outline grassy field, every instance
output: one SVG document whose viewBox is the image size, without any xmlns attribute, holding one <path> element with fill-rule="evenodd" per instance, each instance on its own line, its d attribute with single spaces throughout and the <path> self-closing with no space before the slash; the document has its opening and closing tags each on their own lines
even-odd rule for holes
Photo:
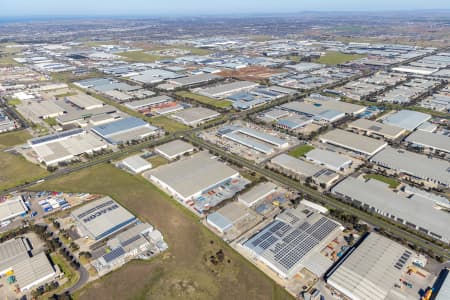
<svg viewBox="0 0 450 300">
<path fill-rule="evenodd" d="M 158 60 L 162 60 L 166 58 L 164 57 L 155 55 L 151 55 L 146 53 L 143 51 L 132 51 L 128 52 L 124 52 L 118 53 L 116 54 L 124 57 L 125 60 L 131 62 L 154 62 Z"/>
<path fill-rule="evenodd" d="M 50 256 L 52 260 L 55 265 L 58 265 L 61 270 L 65 275 L 65 276 L 68 280 L 65 284 L 61 286 L 56 290 L 52 291 L 47 295 L 43 294 L 42 299 L 45 299 L 45 296 L 49 296 L 54 294 L 63 292 L 65 289 L 71 286 L 77 282 L 79 277 L 79 273 L 75 271 L 61 255 L 56 253 L 51 253 Z"/>
<path fill-rule="evenodd" d="M 335 65 L 345 63 L 350 61 L 359 59 L 365 57 L 365 55 L 353 54 L 347 54 L 339 52 L 332 52 L 330 51 L 325 54 L 318 59 L 315 60 L 315 62 L 325 64 L 331 65 Z"/>
<path fill-rule="evenodd" d="M 163 157 L 159 155 L 155 155 L 147 159 L 152 165 L 152 167 L 153 169 L 161 165 L 167 164 L 168 162 L 168 160 Z"/>
<path fill-rule="evenodd" d="M 153 117 L 149 120 L 151 124 L 158 127 L 162 127 L 165 131 L 169 132 L 173 132 L 182 131 L 188 129 L 189 129 L 189 127 L 183 124 L 169 118 L 165 116 L 155 116 L 157 117 Z"/>
<path fill-rule="evenodd" d="M 374 179 L 385 183 L 389 185 L 389 187 L 394 189 L 398 187 L 400 184 L 400 182 L 392 178 L 387 177 L 382 175 L 374 174 L 368 174 L 363 176 L 366 179 Z"/>
<path fill-rule="evenodd" d="M 25 143 L 27 140 L 31 138 L 31 136 L 29 132 L 25 130 L 20 130 L 22 131 L 16 131 L 5 133 L 0 134 L 0 150 L 3 149 L 17 145 Z"/>
<path fill-rule="evenodd" d="M 149 222 L 162 232 L 170 249 L 161 255 L 146 262 L 134 261 L 96 281 L 73 296 L 77 299 L 199 299 L 292 299 L 285 291 L 228 246 L 219 238 L 203 226 L 193 214 L 141 177 L 129 174 L 109 165 L 99 165 L 58 179 L 46 182 L 33 188 L 37 190 L 58 190 L 97 193 L 110 195 L 143 220 Z M 209 262 L 209 256 L 221 249 L 225 252 L 225 261 L 216 267 Z"/>
<path fill-rule="evenodd" d="M 303 156 L 310 151 L 314 149 L 314 147 L 310 145 L 306 144 L 304 144 L 297 147 L 290 151 L 289 152 L 288 154 L 296 158 L 302 157 Z"/>
<path fill-rule="evenodd" d="M 219 100 L 204 96 L 185 91 L 178 91 L 180 92 L 176 92 L 176 95 L 190 99 L 191 99 L 200 103 L 205 104 L 211 105 L 218 108 L 227 108 L 231 106 L 231 101 L 223 100 Z"/>
<path fill-rule="evenodd" d="M 21 131 L 17 131 L 1 134 L 0 135 L 0 190 L 7 189 L 24 183 L 28 181 L 34 180 L 49 174 L 46 170 L 29 162 L 21 156 L 5 152 L 1 150 L 20 144 L 25 143 L 31 136 L 27 131 L 23 130 Z"/>
<path fill-rule="evenodd" d="M 14 99 L 10 99 L 7 101 L 8 105 L 12 106 L 16 106 L 21 104 L 21 100 L 16 98 L 12 98 Z"/>
</svg>

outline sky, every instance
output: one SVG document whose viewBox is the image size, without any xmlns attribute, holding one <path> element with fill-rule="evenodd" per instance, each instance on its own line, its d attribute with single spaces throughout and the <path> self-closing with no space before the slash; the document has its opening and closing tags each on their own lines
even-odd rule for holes
<svg viewBox="0 0 450 300">
<path fill-rule="evenodd" d="M 0 0 L 0 16 L 63 16 L 116 15 L 146 15 L 150 16 L 165 15 L 195 15 L 214 14 L 218 15 L 231 14 L 285 13 L 315 10 L 316 11 L 361 11 L 411 10 L 430 9 L 450 9 L 450 0 L 444 0 L 325 0 L 197 0 Z"/>
</svg>

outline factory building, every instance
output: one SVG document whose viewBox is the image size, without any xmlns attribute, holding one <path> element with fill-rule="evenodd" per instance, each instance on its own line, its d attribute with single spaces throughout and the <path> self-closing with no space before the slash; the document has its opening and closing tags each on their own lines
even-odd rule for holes
<svg viewBox="0 0 450 300">
<path fill-rule="evenodd" d="M 147 223 L 140 223 L 118 234 L 107 242 L 107 246 L 111 251 L 97 258 L 91 263 L 101 276 L 120 267 L 129 261 L 146 255 L 150 251 L 158 253 L 167 249 L 167 245 L 164 241 L 161 233 L 153 228 L 153 226 Z"/>
<path fill-rule="evenodd" d="M 31 257 L 31 248 L 28 242 L 25 238 L 16 238 L 7 241 L 0 244 L 0 275 L 3 276 L 10 274 L 14 276 L 17 284 L 21 292 L 26 292 L 46 282 L 53 280 L 57 274 L 54 268 L 43 251 Z"/>
<path fill-rule="evenodd" d="M 151 163 L 144 159 L 139 155 L 135 155 L 127 158 L 121 161 L 121 164 L 129 170 L 135 174 L 141 173 L 152 168 L 152 167 Z"/>
<path fill-rule="evenodd" d="M 134 140 L 139 140 L 152 135 L 156 135 L 159 130 L 157 127 L 151 125 L 140 119 L 133 117 L 130 117 L 102 125 L 96 126 L 90 130 L 95 133 L 111 144 L 119 144 Z"/>
<path fill-rule="evenodd" d="M 420 193 L 414 192 L 411 195 L 409 191 L 406 195 L 397 193 L 390 189 L 386 183 L 373 179 L 367 181 L 351 177 L 348 177 L 332 188 L 332 193 L 346 201 L 353 202 L 358 205 L 363 206 L 377 213 L 395 220 L 432 237 L 446 242 L 450 241 L 450 233 L 448 229 L 448 225 L 450 221 L 450 215 L 445 211 L 436 208 L 434 202 L 429 200 Z"/>
<path fill-rule="evenodd" d="M 325 276 L 327 284 L 347 297 L 354 300 L 359 300 L 410 299 L 396 287 L 405 273 L 417 254 L 402 245 L 376 233 L 370 233 L 360 242 L 356 246 L 349 249 Z"/>
<path fill-rule="evenodd" d="M 322 266 L 310 271 L 319 275 L 332 265 L 332 261 L 320 255 L 320 251 L 330 242 L 334 239 L 342 232 L 343 228 L 340 224 L 300 204 L 297 208 L 291 208 L 286 210 L 280 214 L 260 231 L 244 242 L 241 245 L 252 257 L 256 261 L 264 263 L 281 278 L 290 279 L 303 268 L 309 265 Z"/>
<path fill-rule="evenodd" d="M 383 123 L 399 127 L 409 131 L 413 131 L 422 124 L 429 120 L 431 117 L 431 115 L 419 112 L 408 110 L 402 110 L 397 112 L 386 117 L 383 121 Z"/>
<path fill-rule="evenodd" d="M 376 164 L 381 168 L 386 169 L 397 174 L 409 176 L 413 180 L 423 181 L 432 185 L 439 185 L 450 186 L 450 172 L 449 174 L 450 164 L 448 161 L 435 158 L 431 158 L 424 155 L 390 147 L 388 147 L 371 158 L 370 161 Z"/>
<path fill-rule="evenodd" d="M 194 151 L 194 147 L 190 144 L 181 140 L 175 140 L 165 144 L 155 147 L 155 151 L 164 157 L 169 160 L 173 160 L 186 154 Z"/>
<path fill-rule="evenodd" d="M 65 97 L 65 100 L 71 103 L 77 107 L 78 108 L 84 110 L 89 110 L 102 107 L 103 106 L 103 102 L 98 100 L 95 98 L 86 94 L 75 94 L 77 95 L 73 95 Z"/>
<path fill-rule="evenodd" d="M 327 169 L 313 164 L 300 159 L 298 159 L 286 154 L 281 154 L 272 159 L 270 163 L 277 168 L 288 174 L 292 174 L 297 177 L 304 179 L 310 177 L 315 184 L 320 185 L 324 185 L 327 187 L 333 184 L 337 180 L 339 179 L 339 175 L 333 171 Z"/>
<path fill-rule="evenodd" d="M 72 211 L 71 214 L 77 225 L 77 229 L 81 236 L 86 236 L 94 240 L 100 240 L 105 238 L 122 229 L 136 221 L 136 217 L 108 196 L 103 198 L 90 202 L 77 209 Z"/>
<path fill-rule="evenodd" d="M 434 133 L 421 130 L 416 130 L 408 136 L 405 140 L 405 142 L 412 146 L 430 150 L 431 152 L 438 151 L 448 153 L 450 153 L 450 137 L 442 134 Z"/>
<path fill-rule="evenodd" d="M 275 193 L 278 187 L 274 183 L 270 182 L 262 182 L 255 186 L 250 190 L 238 196 L 238 201 L 248 207 L 250 207 L 254 205 L 260 201 L 261 200 Z"/>
<path fill-rule="evenodd" d="M 18 196 L 1 203 L 0 204 L 0 222 L 4 222 L 5 221 L 10 220 L 18 216 L 26 214 L 28 210 L 27 206 L 26 206 L 21 197 L 22 196 Z"/>
<path fill-rule="evenodd" d="M 358 154 L 362 154 L 369 157 L 374 155 L 380 151 L 387 146 L 386 142 L 363 136 L 350 132 L 340 129 L 335 129 L 324 134 L 319 137 L 322 143 L 326 143 L 347 149 L 352 151 Z"/>
<path fill-rule="evenodd" d="M 348 168 L 352 165 L 352 161 L 349 157 L 337 153 L 332 151 L 315 148 L 305 154 L 305 158 L 310 161 L 318 165 L 322 165 L 331 170 L 335 171 L 335 172 L 344 170 Z"/>
<path fill-rule="evenodd" d="M 235 81 L 237 82 L 226 83 L 218 85 L 212 87 L 208 87 L 195 90 L 198 94 L 209 97 L 214 98 L 224 98 L 232 94 L 240 92 L 249 90 L 255 88 L 260 85 L 257 83 L 246 81 Z"/>
<path fill-rule="evenodd" d="M 170 116 L 174 119 L 188 126 L 194 127 L 208 121 L 220 116 L 220 113 L 210 109 L 202 107 L 192 107 L 180 111 Z"/>
<path fill-rule="evenodd" d="M 171 195 L 184 202 L 191 200 L 201 195 L 203 192 L 231 179 L 239 177 L 239 173 L 225 164 L 211 158 L 209 153 L 204 151 L 193 155 L 193 156 L 156 168 L 145 173 L 145 176 L 168 192 Z"/>
<path fill-rule="evenodd" d="M 349 124 L 349 128 L 362 132 L 366 133 L 368 135 L 374 136 L 378 136 L 388 140 L 394 140 L 398 138 L 407 131 L 403 128 L 392 125 L 387 124 L 374 121 L 362 118 L 354 121 Z"/>
</svg>

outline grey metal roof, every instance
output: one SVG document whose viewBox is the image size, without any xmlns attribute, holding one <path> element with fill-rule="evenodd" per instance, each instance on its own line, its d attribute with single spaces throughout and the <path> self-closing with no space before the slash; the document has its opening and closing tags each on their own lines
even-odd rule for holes
<svg viewBox="0 0 450 300">
<path fill-rule="evenodd" d="M 402 128 L 397 126 L 396 126 L 378 122 L 362 118 L 354 121 L 349 124 L 349 127 L 351 127 L 362 130 L 373 132 L 384 137 L 389 138 L 395 138 L 401 134 L 406 130 Z"/>
<path fill-rule="evenodd" d="M 83 109 L 90 108 L 88 107 L 95 106 L 99 106 L 103 104 L 103 102 L 93 97 L 86 94 L 75 94 L 77 95 L 67 96 L 66 99 L 75 105 Z"/>
<path fill-rule="evenodd" d="M 440 288 L 437 292 L 438 293 L 434 300 L 446 300 L 450 299 L 450 274 L 448 269 L 447 268 L 446 275 L 446 276 Z"/>
<path fill-rule="evenodd" d="M 423 123 L 431 118 L 431 116 L 427 114 L 419 112 L 408 110 L 402 110 L 388 116 L 383 122 L 384 123 L 400 127 L 410 131 L 412 131 Z"/>
<path fill-rule="evenodd" d="M 389 189 L 387 184 L 373 179 L 366 181 L 352 177 L 348 177 L 332 188 L 332 192 L 337 194 L 346 196 L 375 208 L 381 212 L 389 214 L 426 229 L 449 240 L 450 240 L 450 233 L 448 229 L 448 224 L 450 224 L 450 215 L 444 211 L 439 210 L 434 208 L 434 203 L 421 197 L 413 197 L 409 198 L 406 196 L 400 195 Z"/>
<path fill-rule="evenodd" d="M 133 170 L 131 171 L 137 171 L 141 169 L 142 168 L 151 168 L 151 164 L 147 161 L 138 155 L 134 155 L 127 158 L 122 161 L 123 164 L 131 169 Z"/>
<path fill-rule="evenodd" d="M 324 150 L 317 148 L 305 153 L 305 157 L 309 160 L 322 164 L 329 168 L 333 170 L 338 170 L 343 167 L 352 163 L 352 161 L 350 158 L 332 151 Z"/>
<path fill-rule="evenodd" d="M 277 185 L 271 182 L 263 182 L 255 186 L 250 190 L 240 195 L 239 195 L 238 199 L 242 202 L 248 206 L 250 206 L 263 197 L 265 197 L 276 191 Z"/>
<path fill-rule="evenodd" d="M 28 252 L 30 248 L 25 239 L 21 238 L 14 239 L 8 240 L 0 244 L 0 271 L 2 271 L 12 267 L 17 263 L 28 258 L 29 256 Z"/>
<path fill-rule="evenodd" d="M 198 91 L 202 94 L 207 95 L 213 97 L 219 97 L 224 95 L 233 93 L 233 92 L 245 89 L 249 89 L 258 86 L 258 84 L 253 82 L 245 81 L 235 81 L 237 82 L 226 83 L 218 85 L 211 87 L 204 88 Z"/>
<path fill-rule="evenodd" d="M 170 97 L 165 95 L 160 95 L 162 96 L 158 96 L 130 102 L 124 105 L 132 109 L 138 109 L 166 102 L 173 101 L 173 98 Z"/>
<path fill-rule="evenodd" d="M 22 200 L 20 196 L 13 199 L 8 200 L 0 204 L 0 221 L 2 221 L 6 220 L 10 218 L 26 212 L 28 210 Z"/>
<path fill-rule="evenodd" d="M 79 227 L 84 233 L 89 235 L 92 239 L 101 239 L 113 233 L 134 221 L 137 218 L 115 201 L 107 196 L 84 205 L 82 207 L 72 211 L 71 215 L 76 221 Z"/>
<path fill-rule="evenodd" d="M 387 147 L 371 158 L 371 161 L 384 167 L 396 170 L 396 171 L 406 173 L 424 180 L 428 180 L 441 183 L 445 185 L 450 185 L 450 163 L 447 161 L 434 158 L 428 158 L 427 156 L 408 151 L 396 149 L 391 147 Z"/>
<path fill-rule="evenodd" d="M 212 74 L 206 73 L 204 74 L 200 74 L 179 78 L 170 80 L 171 82 L 180 86 L 187 86 L 195 84 L 202 83 L 221 78 L 220 76 Z"/>
<path fill-rule="evenodd" d="M 17 283 L 21 289 L 30 287 L 38 284 L 44 280 L 48 277 L 50 277 L 56 273 L 52 265 L 49 261 L 47 257 L 44 252 L 42 252 L 28 259 L 24 260 L 18 263 L 14 267 L 14 276 L 16 277 Z"/>
<path fill-rule="evenodd" d="M 219 113 L 213 110 L 207 108 L 201 107 L 193 107 L 191 108 L 185 109 L 174 114 L 172 116 L 176 118 L 189 125 L 194 125 L 203 121 L 211 119 L 216 117 L 220 115 Z"/>
<path fill-rule="evenodd" d="M 177 156 L 193 150 L 195 148 L 191 144 L 181 140 L 176 140 L 169 142 L 159 146 L 155 147 L 155 150 L 169 157 L 175 157 Z"/>
<path fill-rule="evenodd" d="M 406 268 L 408 264 L 404 264 L 400 269 L 395 267 L 402 256 L 408 261 L 413 253 L 405 247 L 380 235 L 372 232 L 338 267 L 327 280 L 326 282 L 352 299 L 357 300 L 384 300 L 397 283 L 402 273 Z"/>
<path fill-rule="evenodd" d="M 238 174 L 239 173 L 225 164 L 220 162 L 215 159 L 211 159 L 211 155 L 207 151 L 202 151 L 190 157 L 165 165 L 161 166 L 154 170 L 152 170 L 147 173 L 168 185 L 184 198 L 187 198 L 197 193 L 205 190 L 229 178 Z"/>
<path fill-rule="evenodd" d="M 426 147 L 434 148 L 435 149 L 446 152 L 450 152 L 450 137 L 443 135 L 424 131 L 420 130 L 416 130 L 405 139 L 407 142 Z"/>
<path fill-rule="evenodd" d="M 365 154 L 370 156 L 374 154 L 379 151 L 387 145 L 386 142 L 360 135 L 340 129 L 335 129 L 320 136 L 319 138 L 324 142 L 336 145 L 347 149 Z"/>
</svg>

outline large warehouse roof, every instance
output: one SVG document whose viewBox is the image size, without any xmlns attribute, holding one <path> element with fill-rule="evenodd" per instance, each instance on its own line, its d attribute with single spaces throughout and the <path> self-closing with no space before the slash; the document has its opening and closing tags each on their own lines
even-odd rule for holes
<svg viewBox="0 0 450 300">
<path fill-rule="evenodd" d="M 427 114 L 419 112 L 408 110 L 402 110 L 388 116 L 383 122 L 388 124 L 403 128 L 409 131 L 412 131 L 425 122 L 431 118 L 431 116 Z"/>
<path fill-rule="evenodd" d="M 28 251 L 31 249 L 24 238 L 14 238 L 16 239 L 11 239 L 4 242 L 0 244 L 0 272 L 4 272 L 13 267 L 17 263 L 30 257 L 29 256 Z"/>
<path fill-rule="evenodd" d="M 173 159 L 184 154 L 185 153 L 193 151 L 194 149 L 193 145 L 181 140 L 175 140 L 170 142 L 169 142 L 159 146 L 155 147 L 155 151 L 161 154 L 167 158 L 169 159 Z"/>
<path fill-rule="evenodd" d="M 168 186 L 183 198 L 186 199 L 190 197 L 230 178 L 238 175 L 238 172 L 223 163 L 211 158 L 211 156 L 208 152 L 204 151 L 193 155 L 193 156 L 171 163 L 167 165 L 161 166 L 154 170 L 149 171 L 148 174 Z"/>
<path fill-rule="evenodd" d="M 188 108 L 171 115 L 175 118 L 186 124 L 186 125 L 193 126 L 197 125 L 197 124 L 217 117 L 221 114 L 211 109 L 210 109 L 202 107 L 191 107 L 193 108 Z"/>
<path fill-rule="evenodd" d="M 235 82 L 227 83 L 205 88 L 199 90 L 199 93 L 207 96 L 214 97 L 221 97 L 241 90 L 250 89 L 258 86 L 258 83 L 251 82 L 247 81 L 237 81 Z"/>
<path fill-rule="evenodd" d="M 405 129 L 396 126 L 378 122 L 362 118 L 360 118 L 349 124 L 349 128 L 355 128 L 359 130 L 367 131 L 367 132 L 379 135 L 389 139 L 394 139 L 398 137 L 405 132 Z"/>
<path fill-rule="evenodd" d="M 390 292 L 399 281 L 402 271 L 406 269 L 413 253 L 405 247 L 380 235 L 375 233 L 370 233 L 354 251 L 347 251 L 348 255 L 342 263 L 337 266 L 327 278 L 327 283 L 354 300 L 381 300 L 386 299 Z"/>
<path fill-rule="evenodd" d="M 20 196 L 19 196 L 15 198 L 4 202 L 0 204 L 0 222 L 10 219 L 27 212 L 28 210 L 21 198 Z"/>
<path fill-rule="evenodd" d="M 409 198 L 396 193 L 388 188 L 387 184 L 373 179 L 368 181 L 361 180 L 352 177 L 348 177 L 333 188 L 332 192 L 341 196 L 345 196 L 374 208 L 382 214 L 389 214 L 427 230 L 450 241 L 450 233 L 448 229 L 448 224 L 450 224 L 450 216 L 447 212 L 434 208 L 434 202 L 423 198 L 414 196 Z"/>
<path fill-rule="evenodd" d="M 176 85 L 181 86 L 187 86 L 202 83 L 221 78 L 220 76 L 212 74 L 206 73 L 202 74 L 200 74 L 184 77 L 179 78 L 170 80 L 170 82 Z"/>
<path fill-rule="evenodd" d="M 288 278 L 292 277 L 301 269 L 304 262 L 308 257 L 317 252 L 329 242 L 336 237 L 337 233 L 341 230 L 341 226 L 334 221 L 320 214 L 305 208 L 301 205 L 294 209 L 288 209 L 282 213 L 273 221 L 252 237 L 243 244 L 249 251 L 281 276 Z"/>
<path fill-rule="evenodd" d="M 332 151 L 315 148 L 305 154 L 305 158 L 319 164 L 322 164 L 328 168 L 332 170 L 337 171 L 348 166 L 352 164 L 352 160 L 348 157 L 337 153 Z"/>
<path fill-rule="evenodd" d="M 42 252 L 28 259 L 22 261 L 18 263 L 14 266 L 14 274 L 21 291 L 28 290 L 32 287 L 36 286 L 54 276 L 56 273 L 52 265 L 49 261 L 45 253 Z"/>
<path fill-rule="evenodd" d="M 239 194 L 238 200 L 242 203 L 249 207 L 266 197 L 272 194 L 276 191 L 277 187 L 278 186 L 271 182 L 262 182 L 257 185 L 250 190 L 240 195 Z"/>
<path fill-rule="evenodd" d="M 450 154 L 450 137 L 445 135 L 428 132 L 420 130 L 417 130 L 411 134 L 405 139 L 407 142 L 415 144 L 423 147 L 427 147 L 446 152 Z"/>
<path fill-rule="evenodd" d="M 137 218 L 108 196 L 103 198 L 93 201 L 71 212 L 71 214 L 76 221 L 82 234 L 87 234 L 92 238 L 97 240 L 108 236 L 124 227 L 132 222 Z"/>
<path fill-rule="evenodd" d="M 450 163 L 447 161 L 434 158 L 428 158 L 427 156 L 408 151 L 395 149 L 391 147 L 388 147 L 371 158 L 371 161 L 381 166 L 401 172 L 409 174 L 416 177 L 434 182 L 438 182 L 445 185 L 450 185 Z"/>
<path fill-rule="evenodd" d="M 385 147 L 387 144 L 386 142 L 367 137 L 343 130 L 339 129 L 335 129 L 320 136 L 320 139 L 324 142 L 338 146 L 357 152 L 370 156 L 374 155 L 376 153 Z"/>
<path fill-rule="evenodd" d="M 75 95 L 68 96 L 65 98 L 79 108 L 88 110 L 94 108 L 102 107 L 104 103 L 100 101 L 93 97 L 86 94 L 77 94 Z"/>
</svg>

